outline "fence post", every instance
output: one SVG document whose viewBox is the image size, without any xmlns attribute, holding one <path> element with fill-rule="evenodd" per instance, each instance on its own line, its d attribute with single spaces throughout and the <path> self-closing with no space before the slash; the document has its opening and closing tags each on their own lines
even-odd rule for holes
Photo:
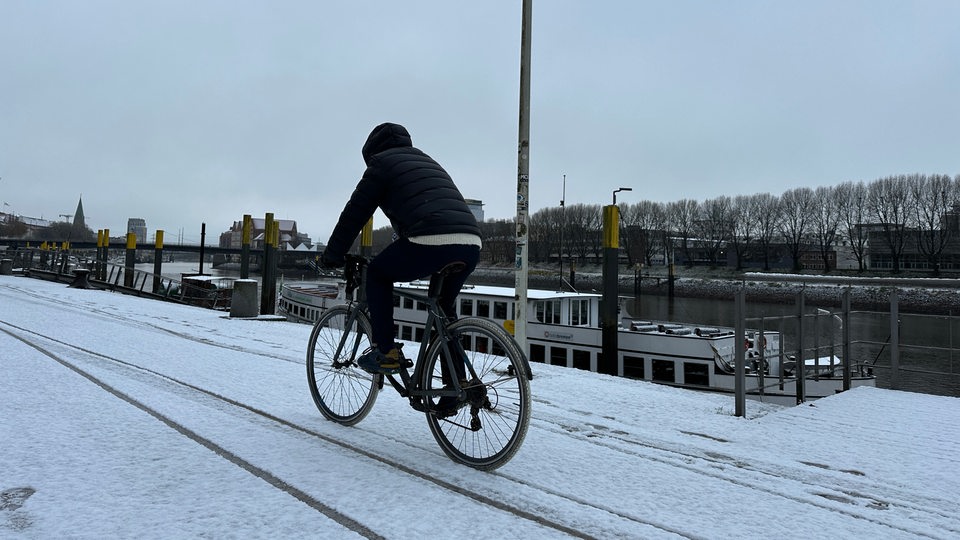
<svg viewBox="0 0 960 540">
<path fill-rule="evenodd" d="M 735 412 L 735 416 L 742 417 L 746 416 L 745 409 L 745 342 L 746 338 L 745 331 L 745 292 L 742 286 L 735 294 Z"/>
<path fill-rule="evenodd" d="M 795 366 L 796 386 L 797 395 L 796 396 L 796 404 L 799 405 L 805 401 L 805 371 L 804 348 L 804 334 L 803 330 L 804 324 L 805 300 L 804 292 L 802 291 L 797 294 L 797 308 L 798 316 L 797 337 L 798 349 Z"/>
<path fill-rule="evenodd" d="M 899 358 L 900 354 L 899 317 L 898 292 L 895 287 L 890 294 L 890 334 L 891 358 L 890 362 L 891 370 L 891 389 L 895 390 L 899 389 Z"/>
<path fill-rule="evenodd" d="M 842 325 L 843 355 L 843 391 L 849 390 L 851 386 L 851 357 L 852 359 L 851 346 L 850 313 L 851 300 L 850 299 L 850 287 L 847 287 L 842 294 L 842 308 L 843 312 Z"/>
</svg>

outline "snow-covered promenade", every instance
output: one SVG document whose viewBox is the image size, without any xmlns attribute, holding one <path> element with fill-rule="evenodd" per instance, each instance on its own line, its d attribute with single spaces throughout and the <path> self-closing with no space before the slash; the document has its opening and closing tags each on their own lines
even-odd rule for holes
<svg viewBox="0 0 960 540">
<path fill-rule="evenodd" d="M 957 538 L 960 534 L 960 399 L 866 387 L 790 409 L 749 401 L 747 419 L 733 417 L 733 396 L 700 393 L 553 366 L 535 365 L 533 418 L 525 444 L 510 463 L 490 474 L 453 464 L 436 445 L 423 418 L 387 387 L 368 418 L 352 429 L 325 421 L 314 407 L 307 388 L 303 358 L 310 327 L 286 322 L 229 319 L 224 313 L 15 276 L 0 276 L 0 538 L 316 538 L 465 536 L 487 538 Z"/>
</svg>

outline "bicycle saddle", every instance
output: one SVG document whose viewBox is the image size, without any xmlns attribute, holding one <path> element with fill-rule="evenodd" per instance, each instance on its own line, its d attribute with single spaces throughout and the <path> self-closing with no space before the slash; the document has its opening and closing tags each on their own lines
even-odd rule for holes
<svg viewBox="0 0 960 540">
<path fill-rule="evenodd" d="M 445 276 L 461 272 L 466 269 L 466 263 L 459 261 L 455 261 L 448 264 L 435 273 L 436 275 Z"/>
</svg>

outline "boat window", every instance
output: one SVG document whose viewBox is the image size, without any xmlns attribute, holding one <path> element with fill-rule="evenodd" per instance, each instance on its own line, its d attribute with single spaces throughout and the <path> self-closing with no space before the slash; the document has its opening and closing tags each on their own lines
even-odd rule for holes
<svg viewBox="0 0 960 540">
<path fill-rule="evenodd" d="M 584 350 L 572 349 L 573 361 L 573 367 L 577 369 L 586 370 L 590 371 L 590 357 L 591 355 L 589 351 Z"/>
<path fill-rule="evenodd" d="M 489 352 L 489 340 L 485 337 L 477 336 L 475 339 L 475 351 L 481 353 L 485 354 Z"/>
<path fill-rule="evenodd" d="M 409 298 L 404 298 L 403 301 L 403 308 L 408 309 L 413 309 L 413 300 Z"/>
<path fill-rule="evenodd" d="M 473 299 L 462 299 L 460 303 L 460 315 L 467 316 L 473 316 Z"/>
<path fill-rule="evenodd" d="M 674 383 L 675 381 L 675 366 L 673 361 L 667 360 L 662 360 L 654 359 L 652 362 L 652 375 L 654 381 Z"/>
<path fill-rule="evenodd" d="M 506 356 L 506 351 L 502 345 L 497 341 L 493 341 L 493 355 L 498 356 Z"/>
<path fill-rule="evenodd" d="M 393 298 L 393 303 L 394 307 L 400 307 L 401 303 L 401 299 L 399 295 L 394 295 Z"/>
<path fill-rule="evenodd" d="M 530 344 L 530 361 L 541 363 L 545 362 L 545 346 L 537 344 Z"/>
<path fill-rule="evenodd" d="M 684 383 L 690 385 L 694 385 L 709 386 L 709 368 L 708 364 L 689 362 L 684 362 L 683 366 L 684 374 Z"/>
<path fill-rule="evenodd" d="M 590 303 L 589 299 L 573 299 L 570 304 L 571 308 L 571 319 L 570 324 L 579 326 L 580 325 L 590 325 Z"/>
<path fill-rule="evenodd" d="M 560 299 L 555 299 L 553 300 L 545 300 L 536 302 L 536 317 L 540 322 L 548 324 L 560 324 Z"/>
<path fill-rule="evenodd" d="M 623 359 L 624 365 L 624 376 L 630 378 L 641 379 L 645 379 L 644 358 L 624 355 Z"/>
<path fill-rule="evenodd" d="M 419 311 L 426 311 L 427 307 L 425 303 L 418 301 L 416 303 L 416 309 Z"/>
<path fill-rule="evenodd" d="M 494 319 L 503 320 L 507 320 L 507 303 L 502 301 L 494 301 L 494 305 L 493 316 Z"/>
<path fill-rule="evenodd" d="M 468 351 L 472 350 L 472 343 L 470 335 L 465 334 L 461 336 L 461 344 L 464 350 Z"/>
<path fill-rule="evenodd" d="M 401 340 L 408 341 L 412 341 L 412 327 L 404 324 L 401 328 Z"/>
<path fill-rule="evenodd" d="M 424 331 L 425 330 L 421 327 L 416 327 L 415 330 L 415 341 L 420 342 L 422 342 Z"/>
<path fill-rule="evenodd" d="M 476 316 L 488 318 L 490 315 L 490 308 L 489 301 L 483 300 L 477 300 L 477 311 Z"/>
<path fill-rule="evenodd" d="M 567 349 L 560 347 L 556 347 L 550 346 L 550 364 L 554 365 L 567 366 Z"/>
</svg>

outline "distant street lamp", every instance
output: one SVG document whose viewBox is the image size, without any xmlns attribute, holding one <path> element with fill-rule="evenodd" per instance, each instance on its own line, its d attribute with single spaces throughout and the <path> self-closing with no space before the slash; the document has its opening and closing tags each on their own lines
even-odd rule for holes
<svg viewBox="0 0 960 540">
<path fill-rule="evenodd" d="M 613 204 L 616 205 L 616 195 L 618 192 L 625 191 L 632 191 L 632 188 L 628 187 L 621 187 L 613 191 Z"/>
</svg>

